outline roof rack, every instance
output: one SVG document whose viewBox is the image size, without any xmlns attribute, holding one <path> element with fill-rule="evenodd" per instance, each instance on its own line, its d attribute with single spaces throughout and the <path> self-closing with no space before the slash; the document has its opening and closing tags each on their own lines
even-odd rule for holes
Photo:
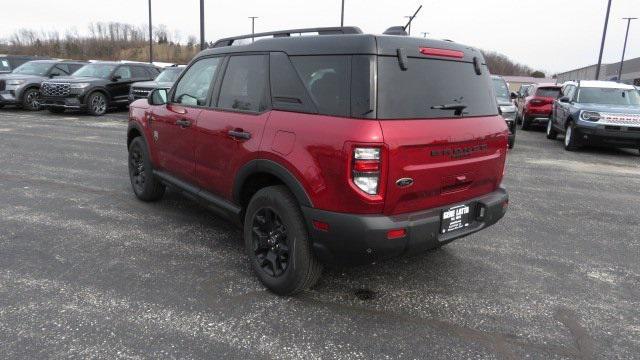
<svg viewBox="0 0 640 360">
<path fill-rule="evenodd" d="M 285 30 L 270 32 L 257 33 L 225 38 L 217 40 L 213 46 L 215 48 L 220 47 L 230 46 L 237 40 L 266 37 L 271 36 L 275 38 L 280 37 L 289 37 L 293 34 L 316 33 L 319 35 L 335 35 L 358 34 L 362 34 L 362 30 L 357 27 L 321 27 L 319 28 L 309 28 Z"/>
</svg>

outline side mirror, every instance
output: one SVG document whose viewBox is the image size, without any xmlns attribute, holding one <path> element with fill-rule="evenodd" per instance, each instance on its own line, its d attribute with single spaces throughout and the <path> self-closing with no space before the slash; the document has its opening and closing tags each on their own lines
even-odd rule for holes
<svg viewBox="0 0 640 360">
<path fill-rule="evenodd" d="M 570 98 L 565 96 L 564 96 L 560 98 L 559 97 L 559 101 L 563 103 L 568 103 L 570 102 Z"/>
<path fill-rule="evenodd" d="M 121 79 L 121 76 L 119 75 L 116 75 L 112 76 L 111 80 L 114 82 L 115 82 Z"/>
<path fill-rule="evenodd" d="M 150 93 L 149 94 L 147 100 L 150 105 L 162 105 L 167 104 L 167 100 L 168 94 L 167 89 L 155 89 Z"/>
<path fill-rule="evenodd" d="M 511 92 L 510 95 L 510 97 L 512 100 L 517 98 L 518 97 L 517 93 L 513 92 Z"/>
</svg>

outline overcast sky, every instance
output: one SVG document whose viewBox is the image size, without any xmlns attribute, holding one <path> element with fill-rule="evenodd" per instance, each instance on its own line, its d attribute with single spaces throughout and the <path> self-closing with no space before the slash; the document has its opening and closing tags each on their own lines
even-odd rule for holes
<svg viewBox="0 0 640 360">
<path fill-rule="evenodd" d="M 402 24 L 406 21 L 403 16 L 412 14 L 421 2 L 424 6 L 413 26 L 412 35 L 428 32 L 430 37 L 451 39 L 457 42 L 503 53 L 516 61 L 551 72 L 557 72 L 594 64 L 597 60 L 607 0 L 386 0 L 345 0 L 345 24 L 358 26 L 366 32 L 381 33 L 389 26 Z M 340 25 L 340 0 L 205 0 L 206 36 L 208 41 L 227 36 L 249 33 L 251 28 L 248 16 L 257 16 L 256 32 L 290 28 Z M 49 31 L 56 30 L 63 34 L 68 29 L 75 28 L 81 33 L 86 32 L 88 22 L 114 21 L 143 25 L 147 22 L 147 0 L 3 0 L 0 15 L 0 38 L 6 38 L 19 28 Z M 165 24 L 171 32 L 178 32 L 184 41 L 191 35 L 199 35 L 199 0 L 152 0 L 154 24 Z M 640 17 L 640 0 L 613 0 L 603 62 L 619 62 L 627 23 L 620 18 L 631 16 Z M 632 23 L 627 52 L 627 58 L 640 56 L 640 20 Z"/>
</svg>

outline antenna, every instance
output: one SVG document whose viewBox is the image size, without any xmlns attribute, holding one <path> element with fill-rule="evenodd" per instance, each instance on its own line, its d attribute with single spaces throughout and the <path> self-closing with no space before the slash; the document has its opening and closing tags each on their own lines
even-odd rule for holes
<svg viewBox="0 0 640 360">
<path fill-rule="evenodd" d="M 417 15 L 422 8 L 424 6 L 420 5 L 414 14 L 410 17 L 408 22 L 403 28 L 403 30 L 406 30 L 411 24 L 411 23 Z"/>
</svg>

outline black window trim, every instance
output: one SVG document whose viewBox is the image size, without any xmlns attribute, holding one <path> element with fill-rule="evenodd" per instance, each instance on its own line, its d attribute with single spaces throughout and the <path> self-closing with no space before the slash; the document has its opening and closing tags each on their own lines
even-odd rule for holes
<svg viewBox="0 0 640 360">
<path fill-rule="evenodd" d="M 230 53 L 225 55 L 224 68 L 219 72 L 219 76 L 214 83 L 215 85 L 215 90 L 210 99 L 211 109 L 217 111 L 246 114 L 251 115 L 261 115 L 272 110 L 271 88 L 270 87 L 271 82 L 270 75 L 270 52 L 239 52 L 235 53 Z M 250 56 L 252 55 L 266 55 L 267 59 L 266 63 L 267 69 L 266 78 L 266 89 L 264 97 L 266 108 L 262 111 L 258 111 L 234 109 L 223 108 L 218 106 L 221 90 L 222 83 L 227 70 L 230 58 L 236 56 Z"/>
<path fill-rule="evenodd" d="M 200 109 L 213 109 L 212 104 L 212 97 L 218 85 L 218 79 L 223 69 L 226 65 L 227 58 L 226 54 L 217 54 L 215 55 L 198 57 L 185 68 L 183 70 L 170 89 L 167 94 L 167 104 L 175 105 L 187 108 Z M 209 58 L 221 58 L 220 64 L 219 64 L 209 89 L 206 100 L 205 105 L 187 105 L 175 102 L 174 99 L 175 92 L 178 84 L 191 67 L 198 62 Z"/>
</svg>

